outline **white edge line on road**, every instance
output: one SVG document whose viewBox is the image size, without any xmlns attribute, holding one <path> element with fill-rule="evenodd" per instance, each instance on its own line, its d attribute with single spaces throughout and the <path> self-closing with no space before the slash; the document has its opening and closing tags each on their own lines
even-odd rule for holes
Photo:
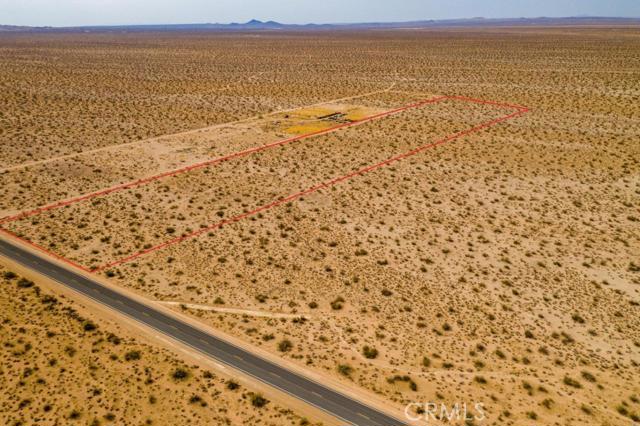
<svg viewBox="0 0 640 426">
<path fill-rule="evenodd" d="M 233 369 L 240 371 L 257 380 L 286 394 L 304 402 L 332 416 L 355 426 L 356 424 L 302 397 L 296 395 L 291 392 L 265 380 L 242 368 L 236 366 L 212 355 L 175 336 L 171 336 L 156 327 L 130 315 L 126 312 L 120 311 L 114 306 L 112 307 L 102 302 L 89 294 L 76 289 L 68 285 L 54 277 L 50 276 L 48 277 L 76 293 L 87 297 L 101 305 L 116 311 L 121 314 L 172 339 L 190 347 L 210 359 L 213 359 L 226 365 Z M 365 407 L 383 416 L 397 421 L 404 425 L 400 420 L 389 414 L 384 413 L 370 406 L 352 398 L 339 391 L 331 389 L 323 385 L 312 379 L 277 365 L 267 359 L 241 348 L 229 341 L 212 335 L 177 318 L 173 318 L 198 331 L 202 332 L 215 339 L 223 341 L 238 350 L 249 353 L 259 359 L 289 372 L 320 387 L 336 394 L 348 400 Z M 139 302 L 113 289 L 109 289 L 126 298 L 142 304 L 146 306 L 146 303 Z M 147 306 L 157 312 L 168 317 L 168 314 Z M 99 286 L 106 287 L 101 284 L 83 276 Z M 77 275 L 79 273 L 63 268 L 72 273 Z M 24 266 L 30 269 L 29 265 L 19 262 Z M 35 272 L 42 273 L 39 271 L 35 270 Z M 124 305 L 120 300 L 120 304 Z"/>
</svg>

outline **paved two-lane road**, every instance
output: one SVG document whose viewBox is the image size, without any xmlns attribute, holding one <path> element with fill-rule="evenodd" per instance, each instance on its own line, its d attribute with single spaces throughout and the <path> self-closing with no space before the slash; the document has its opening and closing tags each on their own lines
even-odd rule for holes
<svg viewBox="0 0 640 426">
<path fill-rule="evenodd" d="M 201 330 L 175 317 L 135 300 L 83 275 L 61 266 L 5 240 L 0 239 L 0 254 L 15 261 L 107 306 L 112 309 L 191 347 L 209 357 L 247 374 L 267 384 L 283 391 L 353 425 L 364 426 L 402 426 L 404 423 L 359 402 L 343 394 L 328 388 L 318 383 Z"/>
</svg>

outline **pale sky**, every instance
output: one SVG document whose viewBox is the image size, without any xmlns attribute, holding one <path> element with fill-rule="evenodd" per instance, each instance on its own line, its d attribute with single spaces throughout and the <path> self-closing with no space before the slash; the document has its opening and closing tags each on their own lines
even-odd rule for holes
<svg viewBox="0 0 640 426">
<path fill-rule="evenodd" d="M 311 23 L 378 22 L 480 17 L 494 18 L 517 17 L 536 17 L 593 16 L 640 17 L 640 0 L 277 0 L 43 0 L 0 0 L 0 25 L 60 26 L 142 24 L 190 23 L 215 22 L 219 23 L 244 22 L 253 19 L 278 21 L 284 23 Z"/>
</svg>

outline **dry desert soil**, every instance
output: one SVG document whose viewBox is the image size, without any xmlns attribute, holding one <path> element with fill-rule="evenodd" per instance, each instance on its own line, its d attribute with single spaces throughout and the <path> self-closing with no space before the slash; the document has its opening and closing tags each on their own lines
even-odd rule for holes
<svg viewBox="0 0 640 426">
<path fill-rule="evenodd" d="M 474 424 L 627 425 L 640 419 L 640 30 L 636 27 L 505 28 L 340 32 L 9 34 L 0 36 L 0 214 L 3 228 L 101 275 L 106 279 L 313 372 L 382 399 L 389 407 L 400 410 L 412 402 L 483 404 L 486 418 Z M 254 424 L 257 409 L 264 424 L 296 424 L 301 418 L 272 404 L 260 409 L 251 405 L 250 390 L 230 390 L 221 379 L 184 367 L 176 354 L 126 338 L 116 346 L 102 326 L 86 331 L 71 299 L 47 304 L 50 296 L 20 285 L 19 278 L 2 280 L 2 416 L 9 421 L 46 424 L 104 422 L 108 413 L 137 425 L 149 417 L 157 424 Z M 507 120 L 493 123 L 514 112 L 514 107 L 448 98 L 361 123 L 363 118 L 442 96 L 458 96 L 528 107 Z M 429 143 L 447 142 L 341 182 L 334 180 Z M 170 171 L 284 140 L 290 142 L 174 174 Z M 128 183 L 133 184 L 41 212 L 19 213 Z M 179 367 L 192 372 L 186 382 L 173 381 L 170 371 Z M 305 139 L 298 136 L 346 125 L 338 130 Z M 311 188 L 315 190 L 278 204 L 278 200 Z M 144 354 L 140 360 L 125 359 L 132 350 Z"/>
</svg>

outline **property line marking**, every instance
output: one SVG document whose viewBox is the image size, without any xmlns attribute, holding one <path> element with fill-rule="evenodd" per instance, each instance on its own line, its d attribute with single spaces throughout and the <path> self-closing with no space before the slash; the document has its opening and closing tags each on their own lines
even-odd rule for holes
<svg viewBox="0 0 640 426">
<path fill-rule="evenodd" d="M 60 260 L 85 272 L 96 273 L 128 262 L 150 253 L 198 236 L 204 233 L 219 229 L 226 225 L 234 223 L 267 210 L 345 181 L 410 157 L 427 150 L 493 126 L 502 122 L 513 119 L 530 111 L 527 107 L 516 105 L 476 99 L 459 96 L 441 96 L 383 112 L 352 122 L 256 147 L 179 169 L 123 184 L 75 198 L 25 212 L 0 220 L 0 224 L 14 221 L 102 195 L 138 186 L 166 177 L 175 175 L 215 164 L 300 140 L 333 132 L 340 129 L 353 126 L 429 104 L 451 99 L 512 109 L 516 111 L 498 118 L 482 123 L 466 130 L 460 131 L 437 141 L 427 144 L 377 163 L 365 167 L 345 175 L 318 184 L 296 193 L 278 199 L 255 209 L 224 220 L 133 254 L 119 260 L 90 269 L 78 264 L 13 233 L 0 226 L 0 231 L 5 233 Z"/>
<path fill-rule="evenodd" d="M 158 174 L 149 177 L 128 182 L 70 199 L 61 201 L 0 219 L 0 225 L 6 223 L 22 219 L 55 209 L 73 204 L 99 196 L 106 195 L 115 192 L 140 186 L 166 177 L 173 176 L 233 159 L 245 156 L 279 146 L 313 137 L 328 134 L 349 127 L 355 126 L 388 116 L 394 115 L 407 110 L 417 108 L 428 104 L 442 101 L 451 98 L 446 96 L 442 96 L 425 100 L 401 107 L 379 113 L 356 120 L 313 132 L 288 138 L 256 147 L 250 148 L 220 157 Z"/>
<path fill-rule="evenodd" d="M 4 233 L 17 240 L 40 251 L 45 253 L 59 261 L 67 264 L 84 272 L 91 273 L 92 270 L 70 260 L 47 249 L 25 238 L 21 237 L 14 233 L 0 226 L 0 233 Z"/>
<path fill-rule="evenodd" d="M 377 169 L 415 155 L 421 152 L 449 142 L 519 116 L 529 111 L 525 107 L 517 111 L 507 115 L 481 124 L 469 129 L 458 132 L 445 138 L 432 143 L 421 146 L 415 149 L 396 156 L 383 161 L 360 169 L 350 173 L 319 184 L 264 205 L 253 210 L 216 223 L 188 234 L 181 236 L 141 251 L 119 260 L 94 268 L 91 272 L 97 272 L 123 264 L 150 253 L 198 236 L 204 233 L 219 229 L 226 225 L 234 223 L 267 210 L 292 201 L 314 192 L 328 188 L 342 182 L 367 173 Z"/>
<path fill-rule="evenodd" d="M 131 146 L 159 141 L 165 138 L 184 136 L 195 134 L 234 124 L 242 123 L 257 119 L 263 116 L 271 116 L 283 113 L 295 111 L 302 108 L 309 108 L 326 104 L 346 101 L 389 92 L 395 87 L 396 83 L 392 83 L 388 88 L 361 94 L 323 101 L 308 105 L 304 105 L 273 111 L 268 113 L 260 114 L 236 120 L 183 131 L 175 133 L 165 134 L 141 140 L 127 142 L 120 144 L 104 146 L 84 151 L 66 154 L 56 157 L 32 161 L 6 167 L 0 169 L 0 173 L 2 173 L 10 171 L 67 159 L 78 156 Z"/>
</svg>

